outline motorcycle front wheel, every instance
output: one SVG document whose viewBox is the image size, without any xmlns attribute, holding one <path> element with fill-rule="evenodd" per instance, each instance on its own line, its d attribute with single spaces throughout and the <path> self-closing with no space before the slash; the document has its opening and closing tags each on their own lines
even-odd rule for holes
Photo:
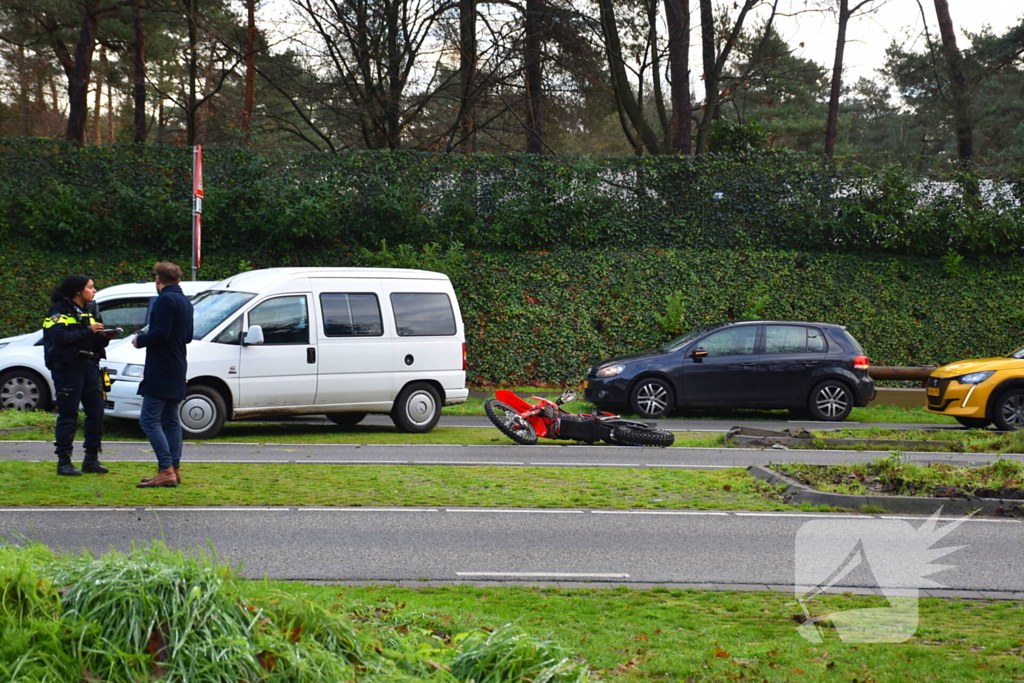
<svg viewBox="0 0 1024 683">
<path fill-rule="evenodd" d="M 506 436 L 521 445 L 533 445 L 537 442 L 538 436 L 532 425 L 525 419 L 519 416 L 517 411 L 510 406 L 494 398 L 485 402 L 485 412 L 493 424 Z"/>
<path fill-rule="evenodd" d="M 653 428 L 643 428 L 636 426 L 620 426 L 611 431 L 611 442 L 620 444 L 638 446 L 666 447 L 674 444 L 674 435 L 669 431 Z"/>
</svg>

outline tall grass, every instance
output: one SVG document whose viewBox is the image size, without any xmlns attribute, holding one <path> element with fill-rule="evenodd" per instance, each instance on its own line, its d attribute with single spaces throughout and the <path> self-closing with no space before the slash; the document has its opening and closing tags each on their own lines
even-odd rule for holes
<svg viewBox="0 0 1024 683">
<path fill-rule="evenodd" d="M 569 658 L 557 645 L 536 639 L 510 627 L 492 633 L 476 632 L 452 636 L 390 615 L 390 610 L 331 609 L 256 582 L 238 580 L 230 566 L 219 561 L 213 550 L 182 552 L 157 543 L 123 554 L 58 556 L 41 546 L 0 545 L 0 680 L 15 683 L 64 683 L 77 680 L 128 683 L 158 679 L 167 683 L 314 683 L 361 680 L 376 683 L 411 683 L 415 681 L 494 683 L 532 681 L 536 683 L 575 683 L 587 680 L 587 667 Z"/>
</svg>

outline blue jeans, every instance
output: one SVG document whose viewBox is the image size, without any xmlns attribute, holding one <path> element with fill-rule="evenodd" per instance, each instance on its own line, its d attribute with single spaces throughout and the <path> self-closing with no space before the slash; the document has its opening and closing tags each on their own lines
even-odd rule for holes
<svg viewBox="0 0 1024 683">
<path fill-rule="evenodd" d="M 140 416 L 140 426 L 148 438 L 155 452 L 160 470 L 180 466 L 182 446 L 182 432 L 179 414 L 180 399 L 166 399 L 149 396 L 144 396 Z"/>
<path fill-rule="evenodd" d="M 77 428 L 80 403 L 85 413 L 85 436 L 83 447 L 87 450 L 100 450 L 103 426 L 104 402 L 98 385 L 99 377 L 97 363 L 83 361 L 72 366 L 50 370 L 56 391 L 55 401 L 58 413 L 55 428 L 55 453 L 71 452 Z"/>
</svg>

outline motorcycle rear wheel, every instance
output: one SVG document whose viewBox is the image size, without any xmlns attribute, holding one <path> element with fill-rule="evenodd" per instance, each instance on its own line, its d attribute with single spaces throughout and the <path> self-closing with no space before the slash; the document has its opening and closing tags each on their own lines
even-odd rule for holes
<svg viewBox="0 0 1024 683">
<path fill-rule="evenodd" d="M 506 436 L 521 445 L 535 445 L 538 438 L 536 431 L 528 421 L 520 417 L 517 411 L 510 406 L 494 398 L 485 402 L 485 412 L 493 424 Z"/>
<path fill-rule="evenodd" d="M 627 426 L 619 426 L 611 434 L 612 442 L 620 444 L 638 446 L 666 447 L 674 443 L 674 436 L 670 431 L 652 428 L 643 428 Z"/>
</svg>

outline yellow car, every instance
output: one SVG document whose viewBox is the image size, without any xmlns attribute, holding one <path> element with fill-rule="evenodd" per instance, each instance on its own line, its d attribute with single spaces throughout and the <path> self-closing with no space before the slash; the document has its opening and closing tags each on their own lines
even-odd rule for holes
<svg viewBox="0 0 1024 683">
<path fill-rule="evenodd" d="M 962 425 L 974 428 L 982 428 L 994 423 L 998 429 L 1006 431 L 1015 430 L 1024 426 L 1024 347 L 1007 357 L 965 360 L 943 366 L 932 372 L 926 384 L 928 412 L 954 417 Z"/>
</svg>

